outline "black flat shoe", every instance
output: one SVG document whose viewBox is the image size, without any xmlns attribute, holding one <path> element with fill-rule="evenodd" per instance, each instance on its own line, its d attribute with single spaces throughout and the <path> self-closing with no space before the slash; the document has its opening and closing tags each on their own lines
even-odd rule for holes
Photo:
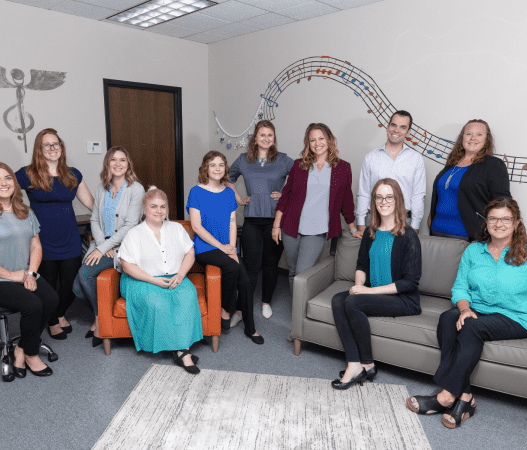
<svg viewBox="0 0 527 450">
<path fill-rule="evenodd" d="M 468 402 L 464 401 L 460 399 L 457 399 L 452 409 L 445 414 L 448 414 L 454 419 L 455 423 L 452 423 L 443 416 L 442 419 L 442 424 L 446 427 L 452 429 L 460 427 L 464 421 L 473 416 L 477 405 L 474 400 L 473 397 Z M 475 405 L 472 405 L 473 400 Z M 466 412 L 469 415 L 465 415 Z"/>
<path fill-rule="evenodd" d="M 251 339 L 253 343 L 260 345 L 264 344 L 264 338 L 260 335 L 252 336 L 254 335 L 249 334 L 244 331 L 244 334 Z"/>
<path fill-rule="evenodd" d="M 361 387 L 362 385 L 363 387 L 363 382 L 366 378 L 367 377 L 366 370 L 363 368 L 361 372 L 356 376 L 352 378 L 349 382 L 343 382 L 338 379 L 335 380 L 331 382 L 331 384 L 334 389 L 340 390 L 344 390 L 348 389 L 354 384 L 359 383 Z"/>
<path fill-rule="evenodd" d="M 26 366 L 27 368 L 33 375 L 41 377 L 44 377 L 52 375 L 53 373 L 52 369 L 48 366 L 46 364 L 46 368 L 39 371 L 34 371 L 30 368 L 28 364 L 26 362 Z"/>
<path fill-rule="evenodd" d="M 27 373 L 27 372 L 26 368 L 19 368 L 13 365 L 12 367 L 13 369 L 13 374 L 18 378 L 25 378 Z"/>
<path fill-rule="evenodd" d="M 226 331 L 230 329 L 230 319 L 225 319 L 221 318 L 221 328 Z"/>
<path fill-rule="evenodd" d="M 72 332 L 72 327 L 73 326 L 69 325 L 66 327 L 61 327 L 64 333 L 69 334 Z"/>
<path fill-rule="evenodd" d="M 445 406 L 439 403 L 437 396 L 434 395 L 430 396 L 416 396 L 410 397 L 406 399 L 406 403 L 409 409 L 413 412 L 421 415 L 425 415 L 441 413 L 446 411 L 451 408 L 453 404 Z M 412 398 L 419 404 L 417 409 L 413 404 Z"/>
<path fill-rule="evenodd" d="M 366 371 L 367 377 L 365 378 L 371 382 L 373 382 L 373 378 L 377 375 L 377 370 L 376 366 L 375 366 L 367 370 Z M 345 372 L 345 370 L 343 370 L 339 372 L 340 379 L 341 378 L 344 376 Z"/>
<path fill-rule="evenodd" d="M 182 356 L 178 356 L 177 351 L 172 355 L 172 357 L 177 366 L 183 367 L 186 372 L 191 374 L 196 375 L 200 373 L 200 370 L 195 364 L 190 366 L 186 366 L 183 361 L 183 358 L 190 353 L 188 350 L 184 350 L 181 355 Z M 195 356 L 191 355 L 191 358 L 194 363 L 194 357 Z"/>
<path fill-rule="evenodd" d="M 94 337 L 94 331 L 90 329 L 87 333 L 86 332 L 85 339 L 86 339 Z"/>
<path fill-rule="evenodd" d="M 93 336 L 92 339 L 92 347 L 96 347 L 102 344 L 104 340 L 99 337 Z"/>
<path fill-rule="evenodd" d="M 57 334 L 51 334 L 51 331 L 49 325 L 48 327 L 48 333 L 51 338 L 57 340 L 63 340 L 67 339 L 67 334 L 63 331 Z"/>
</svg>

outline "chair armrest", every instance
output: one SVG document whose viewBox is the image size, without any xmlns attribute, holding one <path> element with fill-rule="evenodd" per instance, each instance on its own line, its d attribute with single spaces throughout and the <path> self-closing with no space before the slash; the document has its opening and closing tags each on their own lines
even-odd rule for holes
<svg viewBox="0 0 527 450">
<path fill-rule="evenodd" d="M 334 282 L 335 260 L 335 256 L 329 256 L 314 266 L 300 274 L 296 275 L 294 279 L 292 313 L 291 333 L 294 338 L 302 339 L 303 333 L 303 322 L 307 312 L 307 302 L 327 288 Z"/>
<path fill-rule="evenodd" d="M 205 286 L 207 306 L 207 311 L 209 318 L 209 331 L 214 335 L 221 335 L 221 270 L 218 266 L 207 265 L 205 268 Z"/>
<path fill-rule="evenodd" d="M 101 335 L 108 335 L 112 333 L 112 326 L 113 308 L 116 300 L 120 299 L 120 273 L 113 268 L 102 271 L 97 278 L 97 292 L 98 310 L 99 326 Z"/>
</svg>

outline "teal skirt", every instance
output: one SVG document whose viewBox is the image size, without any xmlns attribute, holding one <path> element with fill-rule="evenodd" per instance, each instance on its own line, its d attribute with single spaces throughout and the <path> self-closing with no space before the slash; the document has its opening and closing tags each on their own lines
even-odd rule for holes
<svg viewBox="0 0 527 450">
<path fill-rule="evenodd" d="M 195 287 L 186 277 L 180 285 L 172 290 L 160 287 L 147 282 L 137 280 L 123 273 L 120 282 L 121 296 L 126 299 L 126 310 L 129 325 L 137 351 L 142 350 L 155 353 L 162 351 L 170 351 L 186 349 L 203 338 L 202 330 L 201 315 Z"/>
</svg>

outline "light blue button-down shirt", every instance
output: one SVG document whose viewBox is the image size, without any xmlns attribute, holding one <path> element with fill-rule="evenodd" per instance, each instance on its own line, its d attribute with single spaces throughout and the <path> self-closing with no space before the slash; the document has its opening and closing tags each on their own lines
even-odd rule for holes
<svg viewBox="0 0 527 450">
<path fill-rule="evenodd" d="M 316 235 L 328 232 L 329 224 L 329 200 L 332 168 L 326 160 L 322 169 L 319 173 L 315 163 L 308 176 L 306 196 L 299 222 L 298 233 L 305 235 Z"/>
<path fill-rule="evenodd" d="M 105 237 L 112 237 L 115 231 L 114 228 L 115 211 L 117 207 L 122 193 L 127 183 L 124 181 L 121 187 L 114 200 L 112 198 L 112 192 L 111 185 L 106 192 L 103 212 L 103 216 L 105 233 Z"/>
<path fill-rule="evenodd" d="M 459 300 L 468 300 L 471 308 L 480 313 L 487 314 L 500 313 L 517 322 L 527 329 L 527 263 L 519 266 L 507 264 L 504 258 L 510 247 L 504 248 L 497 263 L 488 249 L 488 243 L 474 242 L 466 249 L 461 260 L 456 280 L 452 289 L 452 301 L 455 306 Z"/>
</svg>

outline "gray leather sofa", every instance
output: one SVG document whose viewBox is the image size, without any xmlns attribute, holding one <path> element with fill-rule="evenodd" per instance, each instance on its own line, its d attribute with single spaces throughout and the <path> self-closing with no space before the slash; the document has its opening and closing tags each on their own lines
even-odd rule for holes
<svg viewBox="0 0 527 450">
<path fill-rule="evenodd" d="M 436 329 L 440 314 L 453 307 L 450 299 L 452 286 L 455 280 L 460 259 L 468 243 L 459 240 L 425 236 L 420 236 L 422 248 L 423 272 L 419 287 L 422 312 L 419 316 L 370 318 L 374 360 L 430 374 L 435 373 L 440 360 L 440 352 L 436 336 Z M 336 254 L 323 259 L 313 267 L 295 277 L 291 330 L 295 343 L 295 354 L 299 356 L 302 340 L 343 351 L 342 345 L 334 323 L 331 305 L 332 295 L 349 289 L 353 284 L 360 241 L 345 231 L 338 243 Z M 486 342 L 481 359 L 472 376 L 472 385 L 527 398 L 527 339 L 517 340 Z"/>
</svg>

